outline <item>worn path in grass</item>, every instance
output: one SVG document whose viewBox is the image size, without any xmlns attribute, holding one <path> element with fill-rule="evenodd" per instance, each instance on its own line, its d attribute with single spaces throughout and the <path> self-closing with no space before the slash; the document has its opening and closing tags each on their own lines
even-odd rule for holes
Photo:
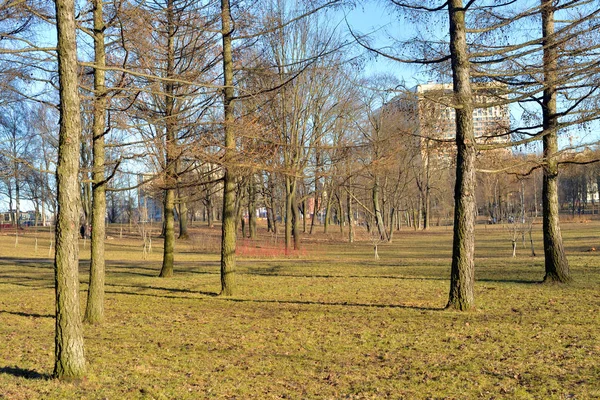
<svg viewBox="0 0 600 400">
<path fill-rule="evenodd" d="M 49 236 L 39 232 L 37 254 L 32 232 L 20 237 L 16 249 L 13 235 L 0 236 L 0 338 L 0 399 L 57 398 L 115 399 L 280 398 L 457 398 L 600 399 L 600 255 L 590 249 L 600 247 L 600 223 L 563 225 L 575 283 L 568 287 L 539 285 L 544 272 L 539 227 L 535 235 L 538 257 L 532 258 L 520 243 L 516 259 L 511 258 L 511 241 L 501 226 L 478 226 L 476 299 L 477 311 L 462 313 L 443 310 L 447 297 L 452 231 L 438 227 L 428 233 L 398 232 L 393 243 L 379 247 L 380 260 L 375 262 L 368 239 L 354 244 L 342 243 L 335 234 L 304 238 L 304 253 L 281 257 L 272 238 L 244 242 L 247 256 L 239 261 L 239 293 L 230 299 L 215 296 L 219 288 L 218 258 L 214 251 L 214 232 L 196 228 L 194 240 L 179 242 L 175 278 L 159 279 L 161 240 L 154 239 L 154 251 L 144 261 L 140 237 L 115 233 L 107 243 L 107 275 L 106 324 L 85 327 L 88 375 L 81 383 L 67 384 L 48 379 L 53 367 L 54 300 L 52 262 L 48 257 Z M 81 243 L 82 304 L 85 297 L 89 247 Z"/>
</svg>

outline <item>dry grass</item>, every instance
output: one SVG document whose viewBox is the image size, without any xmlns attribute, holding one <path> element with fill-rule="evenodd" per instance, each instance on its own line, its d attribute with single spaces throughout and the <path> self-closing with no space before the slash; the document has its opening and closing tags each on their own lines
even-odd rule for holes
<svg viewBox="0 0 600 400">
<path fill-rule="evenodd" d="M 34 251 L 34 232 L 26 232 L 15 249 L 13 235 L 0 236 L 0 351 L 0 398 L 15 399 L 49 398 L 131 399 L 264 398 L 443 398 L 454 399 L 479 398 L 600 399 L 600 256 L 590 248 L 600 248 L 600 223 L 564 224 L 563 229 L 575 283 L 567 287 L 539 285 L 544 271 L 539 226 L 535 227 L 538 258 L 529 257 L 529 250 L 520 248 L 513 260 L 510 239 L 500 226 L 478 226 L 476 311 L 465 313 L 444 311 L 448 288 L 451 230 L 437 227 L 427 234 L 406 231 L 396 234 L 394 242 L 379 247 L 380 260 L 375 262 L 369 240 L 349 245 L 338 239 L 339 233 L 304 238 L 304 253 L 280 256 L 271 236 L 257 243 L 246 241 L 247 256 L 239 260 L 239 293 L 233 298 L 219 298 L 219 262 L 213 244 L 220 230 L 194 228 L 194 238 L 177 244 L 175 278 L 158 279 L 163 241 L 155 238 L 153 252 L 144 261 L 141 238 L 134 232 L 115 230 L 107 244 L 107 321 L 103 326 L 85 326 L 88 373 L 84 381 L 72 385 L 49 379 L 53 364 L 53 270 L 48 254 L 49 233 L 38 233 L 38 252 Z M 89 245 L 82 249 L 81 277 L 82 302 L 86 288 Z"/>
</svg>

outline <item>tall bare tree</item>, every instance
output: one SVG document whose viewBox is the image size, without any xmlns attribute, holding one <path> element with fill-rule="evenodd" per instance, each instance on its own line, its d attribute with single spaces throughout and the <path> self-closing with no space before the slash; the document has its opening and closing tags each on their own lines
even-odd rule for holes
<svg viewBox="0 0 600 400">
<path fill-rule="evenodd" d="M 55 357 L 54 376 L 59 379 L 79 379 L 85 374 L 84 344 L 80 310 L 78 266 L 79 254 L 78 248 L 79 194 L 78 178 L 79 168 L 79 144 L 81 127 L 80 104 L 78 91 L 77 56 L 75 9 L 74 0 L 55 0 L 56 17 L 60 107 L 60 124 L 57 175 L 57 187 L 58 209 L 56 225 L 56 249 L 54 266 L 55 276 L 56 309 L 55 338 Z"/>
<path fill-rule="evenodd" d="M 95 324 L 103 323 L 104 315 L 104 285 L 105 265 L 104 244 L 105 234 L 106 194 L 105 157 L 106 114 L 107 98 L 105 72 L 106 60 L 104 27 L 103 0 L 93 0 L 93 24 L 94 58 L 95 65 L 94 74 L 94 94 L 92 140 L 93 162 L 92 181 L 91 256 L 88 295 L 84 322 Z"/>
<path fill-rule="evenodd" d="M 223 181 L 223 201 L 221 255 L 221 294 L 225 296 L 233 295 L 235 288 L 235 259 L 236 237 L 236 209 L 235 205 L 236 181 L 233 163 L 233 157 L 235 153 L 236 137 L 234 129 L 234 106 L 235 94 L 234 89 L 232 36 L 234 29 L 232 22 L 230 0 L 221 0 L 221 29 L 223 50 L 223 102 L 224 152 L 224 161 L 225 171 Z"/>
<path fill-rule="evenodd" d="M 558 188 L 558 125 L 557 102 L 558 60 L 558 49 L 555 35 L 554 20 L 554 0 L 541 0 L 541 12 L 543 44 L 543 58 L 544 88 L 542 104 L 543 122 L 543 161 L 544 166 L 542 199 L 543 209 L 543 226 L 545 265 L 545 282 L 568 282 L 570 278 L 569 266 L 564 249 L 559 219 Z"/>
</svg>

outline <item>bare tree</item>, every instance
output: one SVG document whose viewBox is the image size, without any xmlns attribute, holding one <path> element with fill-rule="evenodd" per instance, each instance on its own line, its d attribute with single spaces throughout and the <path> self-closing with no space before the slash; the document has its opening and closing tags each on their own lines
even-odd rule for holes
<svg viewBox="0 0 600 400">
<path fill-rule="evenodd" d="M 55 275 L 56 310 L 55 360 L 54 377 L 61 379 L 80 379 L 85 373 L 84 348 L 79 299 L 78 255 L 78 225 L 74 222 L 79 220 L 79 189 L 77 181 L 79 171 L 79 138 L 81 129 L 80 104 L 78 93 L 77 58 L 75 8 L 73 0 L 59 0 L 55 1 L 58 43 L 58 59 L 60 106 L 60 125 L 57 172 L 57 188 L 58 208 L 56 230 Z"/>
</svg>

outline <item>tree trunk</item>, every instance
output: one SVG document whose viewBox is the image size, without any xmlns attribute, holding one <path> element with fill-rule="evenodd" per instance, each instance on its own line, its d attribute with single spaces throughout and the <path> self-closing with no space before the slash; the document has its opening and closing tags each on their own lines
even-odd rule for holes
<svg viewBox="0 0 600 400">
<path fill-rule="evenodd" d="M 455 203 L 453 237 L 453 246 L 450 290 L 447 308 L 462 310 L 468 310 L 474 306 L 474 233 L 475 211 L 475 143 L 473 127 L 473 116 L 472 95 L 466 38 L 465 11 L 462 0 L 450 0 L 448 5 L 450 24 L 450 45 L 453 76 L 454 99 L 456 110 L 456 134 L 457 156 L 455 192 Z"/>
<path fill-rule="evenodd" d="M 256 210 L 256 183 L 253 175 L 252 177 L 251 175 L 248 190 L 249 199 L 248 200 L 248 213 L 249 235 L 250 239 L 256 239 L 257 233 Z"/>
<path fill-rule="evenodd" d="M 169 277 L 173 276 L 175 239 L 174 224 L 175 188 L 177 181 L 177 162 L 176 147 L 177 147 L 175 115 L 174 106 L 174 84 L 168 81 L 165 85 L 165 150 L 165 183 L 166 185 L 164 203 L 164 246 L 162 267 L 159 276 L 162 277 Z M 167 5 L 167 30 L 168 40 L 166 74 L 167 78 L 172 78 L 174 74 L 174 56 L 175 50 L 174 37 L 175 33 L 174 10 L 174 0 L 168 0 Z"/>
<path fill-rule="evenodd" d="M 163 205 L 164 213 L 164 243 L 162 267 L 159 276 L 162 277 L 169 277 L 173 276 L 174 256 L 174 213 L 175 189 L 167 189 L 165 192 L 165 196 Z"/>
<path fill-rule="evenodd" d="M 390 212 L 389 215 L 389 226 L 388 241 L 390 244 L 393 240 L 394 231 L 396 224 L 396 212 L 395 208 L 392 207 Z"/>
<path fill-rule="evenodd" d="M 388 239 L 380 207 L 379 200 L 379 181 L 377 177 L 375 178 L 372 190 L 372 198 L 374 210 L 375 217 L 375 221 L 378 231 L 381 240 L 386 241 Z"/>
<path fill-rule="evenodd" d="M 208 192 L 206 198 L 206 210 L 207 224 L 209 228 L 214 228 L 213 208 L 212 195 L 209 187 Z"/>
<path fill-rule="evenodd" d="M 324 228 L 323 232 L 326 233 L 328 232 L 328 228 L 330 223 L 331 203 L 331 193 L 327 193 L 327 198 L 325 206 L 324 214 L 323 227 Z"/>
<path fill-rule="evenodd" d="M 313 214 L 312 212 L 310 227 L 309 234 L 313 235 L 313 230 L 315 225 L 315 221 L 317 216 L 319 207 L 320 207 L 319 200 L 319 189 L 318 185 L 319 181 L 318 171 L 319 171 L 317 166 L 317 176 L 315 176 L 315 185 L 314 198 L 313 196 L 314 201 Z M 318 167 L 319 159 L 319 152 L 317 152 L 317 156 L 316 163 Z"/>
<path fill-rule="evenodd" d="M 78 71 L 76 41 L 75 7 L 73 0 L 55 0 L 56 13 L 60 108 L 60 122 L 57 173 L 56 172 L 58 208 L 56 224 L 56 244 L 54 268 L 55 278 L 56 311 L 55 326 L 55 354 L 54 377 L 67 380 L 81 378 L 85 373 L 84 344 L 80 311 L 78 265 L 78 228 L 80 200 L 78 179 L 79 169 L 79 151 L 81 128 L 80 105 L 78 89 Z"/>
<path fill-rule="evenodd" d="M 568 261 L 564 251 L 559 219 L 558 186 L 558 164 L 557 160 L 558 142 L 558 127 L 556 83 L 557 79 L 557 49 L 554 36 L 554 0 L 541 0 L 542 12 L 543 56 L 545 89 L 543 96 L 543 159 L 544 159 L 542 200 L 543 204 L 543 235 L 545 262 L 545 273 L 544 282 L 556 282 L 565 283 L 571 280 Z"/>
<path fill-rule="evenodd" d="M 285 247 L 286 255 L 290 251 L 292 247 L 293 233 L 293 209 L 295 208 L 293 192 L 295 188 L 293 184 L 293 178 L 286 175 L 285 181 L 286 187 L 285 210 Z"/>
<path fill-rule="evenodd" d="M 340 233 L 343 238 L 344 232 L 344 216 L 342 200 L 338 193 L 336 191 L 336 198 L 338 202 L 337 206 L 337 210 L 338 220 L 340 228 Z"/>
<path fill-rule="evenodd" d="M 221 0 L 221 12 L 223 55 L 223 69 L 224 87 L 223 91 L 224 103 L 224 148 L 225 152 L 223 157 L 225 170 L 223 181 L 223 201 L 222 224 L 221 257 L 221 296 L 232 296 L 235 291 L 235 261 L 236 239 L 236 198 L 236 180 L 231 163 L 235 152 L 234 108 L 233 66 L 232 43 L 232 36 L 233 31 L 229 0 Z"/>
<path fill-rule="evenodd" d="M 105 64 L 105 54 L 103 10 L 103 0 L 94 0 L 93 6 L 95 63 L 99 68 L 94 69 L 94 87 L 95 91 L 93 125 L 93 167 L 91 231 L 91 256 L 88 294 L 84 322 L 92 324 L 99 324 L 103 322 L 104 312 L 105 248 L 104 250 L 106 202 L 105 159 L 105 116 L 106 104 L 105 73 L 102 68 Z"/>
<path fill-rule="evenodd" d="M 15 176 L 15 212 L 16 220 L 15 218 L 17 230 L 21 228 L 20 213 L 20 187 L 18 173 L 18 163 L 15 163 Z"/>
<path fill-rule="evenodd" d="M 189 239 L 188 226 L 188 214 L 187 199 L 180 195 L 179 198 L 179 239 Z"/>
<path fill-rule="evenodd" d="M 293 238 L 294 250 L 299 250 L 300 248 L 299 222 L 299 210 L 297 206 L 295 192 L 295 184 L 294 186 L 294 193 L 292 197 L 292 202 L 293 206 L 292 211 L 292 234 Z"/>
<path fill-rule="evenodd" d="M 302 202 L 302 215 L 303 233 L 305 233 L 308 231 L 306 230 L 307 224 L 307 200 L 305 197 Z"/>
<path fill-rule="evenodd" d="M 347 218 L 349 226 L 349 233 L 348 240 L 349 238 L 349 243 L 353 243 L 354 241 L 354 229 L 353 225 L 352 208 L 352 203 L 350 191 L 348 189 L 346 201 L 347 201 Z"/>
</svg>

